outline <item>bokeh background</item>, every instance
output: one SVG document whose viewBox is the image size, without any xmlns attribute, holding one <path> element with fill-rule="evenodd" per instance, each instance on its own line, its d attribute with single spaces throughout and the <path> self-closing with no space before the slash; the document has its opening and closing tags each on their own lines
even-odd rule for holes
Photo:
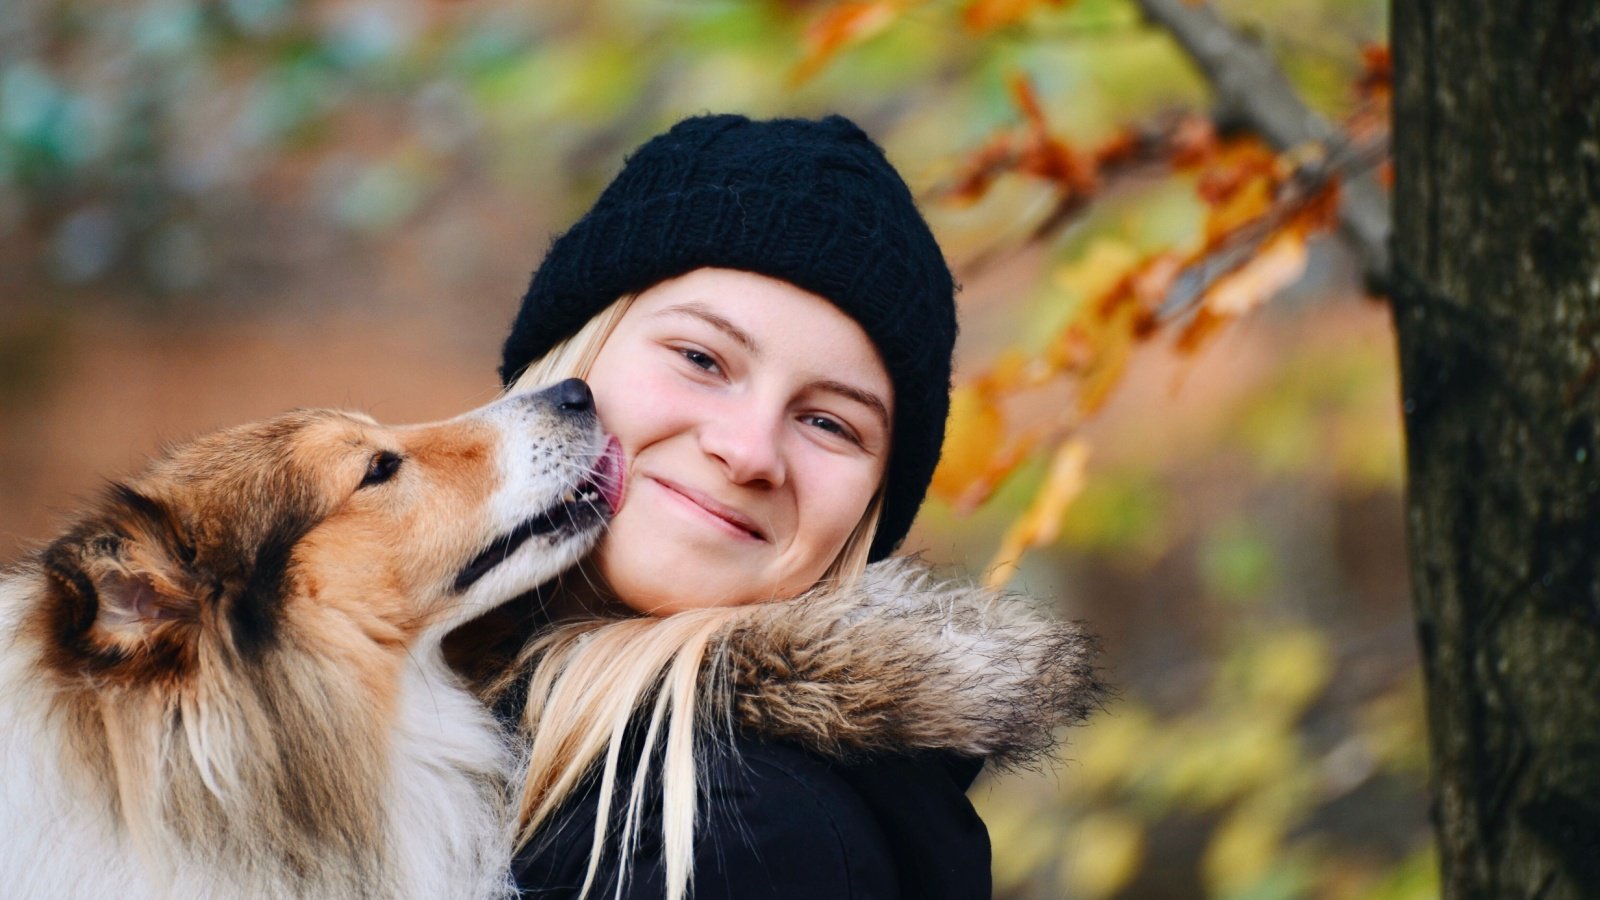
<svg viewBox="0 0 1600 900">
<path fill-rule="evenodd" d="M 1203 226 L 1192 175 L 1171 173 L 1119 183 L 1069 226 L 1026 240 L 1056 197 L 1041 181 L 1002 176 L 975 202 L 949 203 L 941 191 L 993 134 L 1016 125 L 1015 79 L 1027 78 L 1054 129 L 1088 145 L 1129 124 L 1207 107 L 1207 88 L 1166 34 L 1143 23 L 1130 0 L 986 3 L 999 20 L 975 23 L 972 2 L 907 0 L 804 78 L 828 4 L 803 0 L 342 0 L 0 0 L 0 563 L 15 561 L 57 529 L 77 502 L 172 440 L 297 406 L 349 406 L 394 423 L 446 417 L 495 397 L 499 342 L 549 237 L 583 212 L 632 146 L 686 114 L 733 110 L 757 116 L 847 113 L 877 138 L 912 185 L 962 282 L 960 372 L 981 372 L 1007 353 L 1032 352 L 1078 310 L 1097 271 L 1134 249 L 1177 244 Z M 1352 258 L 1333 239 L 1312 242 L 1303 277 L 1192 353 L 1160 339 L 1141 342 L 1107 402 L 1073 431 L 1090 452 L 1055 539 L 1024 557 L 1009 583 L 1099 631 L 1116 696 L 1090 724 L 1063 735 L 1062 765 L 985 776 L 973 794 L 993 833 L 997 897 L 1424 897 L 1438 894 L 1424 807 L 1425 741 L 1408 603 L 1395 362 L 1387 310 L 1362 294 Z M 1364 47 L 1386 39 L 1380 0 L 1226 0 L 1221 13 L 1270 48 L 1309 103 L 1332 118 L 1348 110 Z M 907 546 L 982 577 L 1009 526 L 1034 502 L 1050 467 L 1046 454 L 1024 460 L 974 512 L 932 499 Z M 1001 427 L 1020 428 L 1066 401 L 1046 388 L 1011 406 Z"/>
</svg>

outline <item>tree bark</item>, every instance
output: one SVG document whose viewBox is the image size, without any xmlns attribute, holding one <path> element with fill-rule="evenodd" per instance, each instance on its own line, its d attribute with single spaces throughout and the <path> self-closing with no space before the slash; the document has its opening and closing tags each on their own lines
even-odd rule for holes
<svg viewBox="0 0 1600 900">
<path fill-rule="evenodd" d="M 1446 897 L 1600 898 L 1600 4 L 1593 0 L 1395 0 L 1391 26 L 1396 68 L 1393 308 L 1400 349 L 1409 488 L 1408 507 L 1414 595 L 1428 699 L 1434 813 Z"/>
</svg>

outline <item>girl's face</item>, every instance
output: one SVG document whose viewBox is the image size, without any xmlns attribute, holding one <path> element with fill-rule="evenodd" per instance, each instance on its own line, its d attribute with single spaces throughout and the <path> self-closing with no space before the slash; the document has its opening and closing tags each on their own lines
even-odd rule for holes
<svg viewBox="0 0 1600 900">
<path fill-rule="evenodd" d="M 601 349 L 588 377 L 603 424 L 622 444 L 628 471 L 625 499 L 595 555 L 595 566 L 611 591 L 634 611 L 657 615 L 796 595 L 813 585 L 826 571 L 864 514 L 881 480 L 890 447 L 893 397 L 890 380 L 868 336 L 855 322 L 825 299 L 781 280 L 741 271 L 704 267 L 641 292 Z"/>
</svg>

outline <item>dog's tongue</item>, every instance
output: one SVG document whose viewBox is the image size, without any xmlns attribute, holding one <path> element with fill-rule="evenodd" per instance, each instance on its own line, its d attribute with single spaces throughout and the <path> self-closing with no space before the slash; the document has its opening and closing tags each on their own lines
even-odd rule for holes
<svg viewBox="0 0 1600 900">
<path fill-rule="evenodd" d="M 613 515 L 620 510 L 626 491 L 626 461 L 618 439 L 613 435 L 608 435 L 607 443 L 595 467 L 595 482 Z"/>
</svg>

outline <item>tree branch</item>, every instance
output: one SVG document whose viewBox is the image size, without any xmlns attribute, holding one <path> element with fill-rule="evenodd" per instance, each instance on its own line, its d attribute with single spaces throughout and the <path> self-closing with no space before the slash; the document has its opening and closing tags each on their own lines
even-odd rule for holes
<svg viewBox="0 0 1600 900">
<path fill-rule="evenodd" d="M 1169 32 L 1211 85 L 1216 101 L 1216 118 L 1223 123 L 1240 123 L 1258 133 L 1280 152 L 1312 143 L 1322 144 L 1331 160 L 1347 151 L 1345 136 L 1307 106 L 1268 53 L 1224 21 L 1208 3 L 1192 3 L 1188 0 L 1135 0 L 1148 20 Z M 1390 217 L 1388 198 L 1372 171 L 1355 171 L 1341 186 L 1340 232 L 1360 256 L 1367 284 L 1379 293 L 1388 280 Z"/>
</svg>

